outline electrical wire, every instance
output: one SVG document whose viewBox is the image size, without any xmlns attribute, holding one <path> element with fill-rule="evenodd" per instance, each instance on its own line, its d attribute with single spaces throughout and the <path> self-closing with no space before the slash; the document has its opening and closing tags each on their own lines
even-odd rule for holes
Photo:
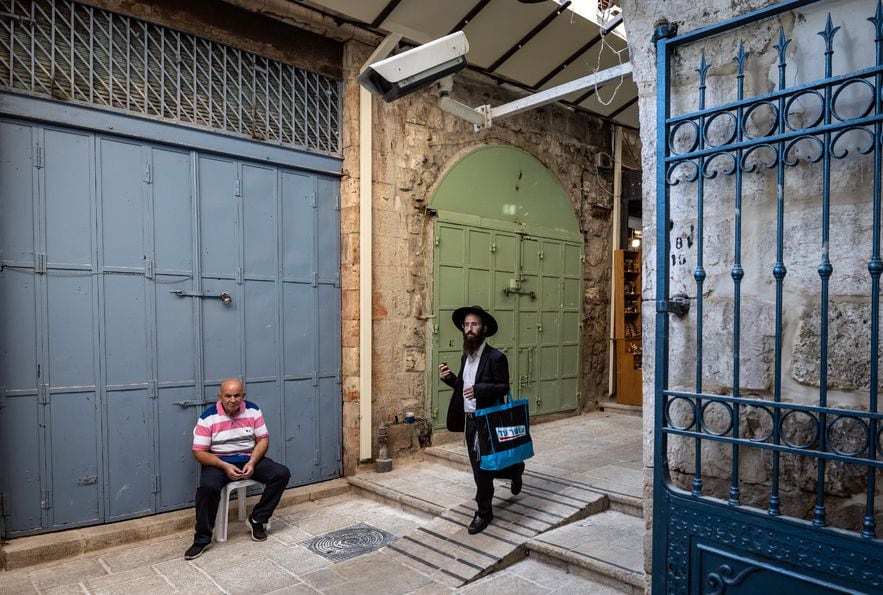
<svg viewBox="0 0 883 595">
<path fill-rule="evenodd" d="M 600 30 L 601 43 L 601 47 L 597 54 L 595 67 L 592 72 L 596 74 L 601 71 L 601 60 L 606 48 L 613 52 L 616 56 L 619 65 L 624 64 L 622 54 L 624 52 L 628 52 L 628 44 L 618 51 L 607 39 L 611 32 L 605 30 L 603 25 Z M 620 75 L 619 81 L 607 100 L 601 95 L 599 86 L 596 81 L 593 86 L 594 90 L 594 95 L 599 103 L 606 107 L 610 106 L 614 101 L 625 80 L 625 73 Z M 600 23 L 607 22 L 610 17 L 611 10 L 615 5 L 610 1 L 603 10 L 599 10 L 598 21 Z"/>
</svg>

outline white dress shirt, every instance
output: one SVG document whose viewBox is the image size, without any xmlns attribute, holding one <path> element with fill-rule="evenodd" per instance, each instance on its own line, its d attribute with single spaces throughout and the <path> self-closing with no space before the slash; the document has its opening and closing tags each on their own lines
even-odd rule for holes
<svg viewBox="0 0 883 595">
<path fill-rule="evenodd" d="M 477 351 L 471 356 L 467 355 L 463 371 L 463 385 L 464 393 L 466 388 L 474 386 L 479 362 L 485 346 L 487 342 L 482 342 Z M 464 412 L 469 413 L 476 411 L 476 402 L 475 398 L 469 399 L 464 396 Z"/>
</svg>

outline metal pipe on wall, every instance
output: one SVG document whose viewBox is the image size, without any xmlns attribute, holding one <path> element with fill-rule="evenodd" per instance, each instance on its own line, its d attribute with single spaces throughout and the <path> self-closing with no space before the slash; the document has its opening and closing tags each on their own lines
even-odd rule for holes
<svg viewBox="0 0 883 595">
<path fill-rule="evenodd" d="M 613 139 L 614 160 L 613 179 L 613 219 L 611 227 L 610 293 L 609 298 L 610 307 L 609 328 L 610 340 L 608 386 L 608 398 L 616 393 L 615 368 L 616 363 L 615 350 L 615 304 L 614 293 L 616 272 L 613 268 L 614 257 L 614 251 L 620 248 L 619 244 L 622 213 L 622 130 L 621 126 L 614 126 Z"/>
<path fill-rule="evenodd" d="M 372 407 L 373 403 L 373 348 L 372 344 L 373 328 L 372 303 L 373 285 L 373 191 L 373 127 L 372 96 L 365 88 L 359 86 L 359 211 L 360 215 L 359 268 L 359 392 L 360 431 L 359 458 L 363 462 L 372 459 L 373 425 Z M 362 67 L 360 73 L 368 65 L 389 55 L 401 39 L 401 34 L 389 34 L 378 46 Z"/>
</svg>

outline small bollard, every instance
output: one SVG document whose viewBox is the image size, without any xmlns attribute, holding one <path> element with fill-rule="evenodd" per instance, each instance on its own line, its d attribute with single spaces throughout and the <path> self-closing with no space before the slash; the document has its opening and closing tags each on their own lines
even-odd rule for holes
<svg viewBox="0 0 883 595">
<path fill-rule="evenodd" d="M 379 453 L 375 463 L 375 471 L 378 473 L 384 473 L 392 470 L 392 460 L 388 454 L 388 429 L 385 421 L 380 424 L 378 433 Z"/>
</svg>

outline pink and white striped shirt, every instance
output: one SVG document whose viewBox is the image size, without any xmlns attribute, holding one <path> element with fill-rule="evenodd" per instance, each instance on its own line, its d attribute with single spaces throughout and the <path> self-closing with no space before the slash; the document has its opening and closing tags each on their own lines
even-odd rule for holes
<svg viewBox="0 0 883 595">
<path fill-rule="evenodd" d="M 248 461 L 257 441 L 269 435 L 261 410 L 257 405 L 249 401 L 242 401 L 239 412 L 232 416 L 227 415 L 220 400 L 216 404 L 206 409 L 201 415 L 193 431 L 194 436 L 192 450 L 197 451 L 207 451 L 230 463 L 244 463 Z"/>
</svg>

